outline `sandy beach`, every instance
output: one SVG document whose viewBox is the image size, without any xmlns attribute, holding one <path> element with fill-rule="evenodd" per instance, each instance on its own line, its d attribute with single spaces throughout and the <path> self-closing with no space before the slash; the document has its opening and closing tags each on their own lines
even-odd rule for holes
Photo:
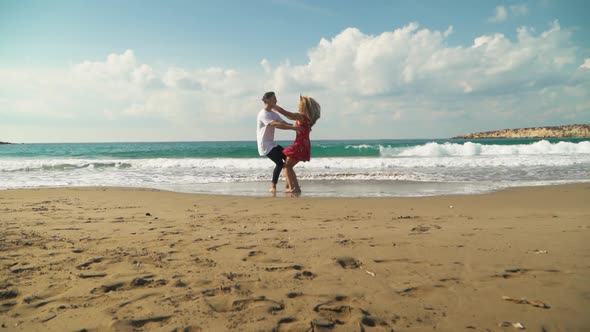
<svg viewBox="0 0 590 332">
<path fill-rule="evenodd" d="M 8 190 L 0 191 L 0 330 L 15 331 L 148 331 L 429 331 L 517 331 L 521 325 L 530 331 L 590 331 L 590 242 L 590 184 L 545 187 L 522 188 L 482 195 L 411 198 L 311 198 L 215 196 L 120 188 L 83 188 Z"/>
</svg>

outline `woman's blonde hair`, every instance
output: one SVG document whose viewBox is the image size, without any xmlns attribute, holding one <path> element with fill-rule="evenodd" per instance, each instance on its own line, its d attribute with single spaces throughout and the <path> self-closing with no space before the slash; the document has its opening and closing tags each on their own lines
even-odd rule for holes
<svg viewBox="0 0 590 332">
<path fill-rule="evenodd" d="M 321 113 L 321 107 L 317 101 L 312 98 L 308 96 L 300 96 L 299 112 L 307 116 L 310 121 L 310 125 L 313 126 L 320 117 Z"/>
</svg>

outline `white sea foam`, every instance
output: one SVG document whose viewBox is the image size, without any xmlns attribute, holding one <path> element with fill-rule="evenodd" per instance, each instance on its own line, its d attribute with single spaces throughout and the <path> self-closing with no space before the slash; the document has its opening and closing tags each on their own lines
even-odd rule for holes
<svg viewBox="0 0 590 332">
<path fill-rule="evenodd" d="M 565 166 L 590 163 L 590 153 L 588 154 L 575 154 L 565 155 L 561 154 L 537 155 L 490 155 L 468 156 L 460 158 L 456 156 L 430 157 L 399 157 L 365 158 L 361 157 L 349 158 L 315 158 L 310 162 L 299 163 L 297 167 L 301 169 L 318 170 L 328 169 L 337 170 L 383 170 L 395 168 L 463 167 L 471 168 L 476 167 L 503 166 L 508 167 L 531 166 Z M 182 159 L 166 158 L 156 159 L 4 159 L 0 159 L 0 173 L 13 172 L 53 172 L 84 169 L 93 170 L 109 169 L 118 170 L 130 169 L 137 170 L 163 169 L 204 170 L 223 170 L 231 173 L 232 170 L 267 170 L 272 163 L 266 158 L 186 158 Z"/>
<path fill-rule="evenodd" d="M 580 182 L 590 182 L 590 142 L 586 141 L 577 143 L 542 141 L 526 145 L 485 145 L 469 142 L 463 144 L 449 143 L 428 143 L 420 146 L 396 148 L 373 145 L 363 145 L 349 146 L 353 149 L 380 149 L 380 157 L 351 157 L 313 158 L 310 162 L 297 164 L 297 174 L 301 181 L 339 183 L 347 182 L 351 183 L 396 182 L 454 184 L 437 193 L 456 193 L 479 192 L 510 186 Z M 269 181 L 273 166 L 272 162 L 266 158 L 172 158 L 126 159 L 107 158 L 101 159 L 79 158 L 1 158 L 0 163 L 0 189 L 41 187 L 48 186 L 121 186 L 157 188 L 161 189 L 178 188 L 187 191 L 200 191 L 212 184 L 229 184 L 263 182 Z M 430 193 L 426 187 L 418 195 Z"/>
<path fill-rule="evenodd" d="M 379 147 L 377 146 L 365 144 L 361 144 L 359 145 L 349 145 L 345 146 L 345 149 L 356 149 L 360 150 L 365 149 L 379 149 Z"/>
<path fill-rule="evenodd" d="M 452 143 L 445 143 L 441 144 L 433 142 L 418 146 L 414 146 L 409 148 L 396 148 L 380 146 L 380 155 L 384 157 L 393 157 L 397 156 L 410 157 L 433 157 L 456 156 L 502 156 L 525 155 L 567 155 L 590 154 L 590 141 L 583 141 L 578 143 L 564 142 L 551 143 L 545 139 L 531 144 L 509 145 L 484 145 L 479 143 L 467 142 L 462 144 Z"/>
</svg>

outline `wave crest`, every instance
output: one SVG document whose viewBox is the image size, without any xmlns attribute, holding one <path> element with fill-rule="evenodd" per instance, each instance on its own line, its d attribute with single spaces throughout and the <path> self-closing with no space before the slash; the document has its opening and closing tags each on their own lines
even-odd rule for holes
<svg viewBox="0 0 590 332">
<path fill-rule="evenodd" d="M 585 141 L 577 143 L 565 142 L 550 143 L 549 141 L 543 140 L 531 144 L 509 145 L 486 145 L 478 143 L 466 142 L 462 144 L 454 143 L 443 143 L 443 144 L 432 142 L 423 145 L 404 148 L 380 147 L 380 157 L 446 157 L 491 156 L 528 155 L 561 155 L 590 154 L 590 141 Z"/>
</svg>

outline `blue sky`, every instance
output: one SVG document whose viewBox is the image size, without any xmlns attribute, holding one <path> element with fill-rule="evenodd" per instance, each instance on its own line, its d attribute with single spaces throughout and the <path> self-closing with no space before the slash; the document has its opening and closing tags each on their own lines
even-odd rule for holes
<svg viewBox="0 0 590 332">
<path fill-rule="evenodd" d="M 266 90 L 276 91 L 283 106 L 295 110 L 298 93 L 313 95 L 323 106 L 323 115 L 312 135 L 319 139 L 377 138 L 426 138 L 447 137 L 467 132 L 518 127 L 590 122 L 590 59 L 590 26 L 583 14 L 590 12 L 589 1 L 304 1 L 300 0 L 230 1 L 4 1 L 0 5 L 0 139 L 21 142 L 84 141 L 243 140 L 254 140 L 254 118 L 260 106 L 259 96 Z M 278 138 L 289 139 L 293 133 L 280 133 Z"/>
</svg>

